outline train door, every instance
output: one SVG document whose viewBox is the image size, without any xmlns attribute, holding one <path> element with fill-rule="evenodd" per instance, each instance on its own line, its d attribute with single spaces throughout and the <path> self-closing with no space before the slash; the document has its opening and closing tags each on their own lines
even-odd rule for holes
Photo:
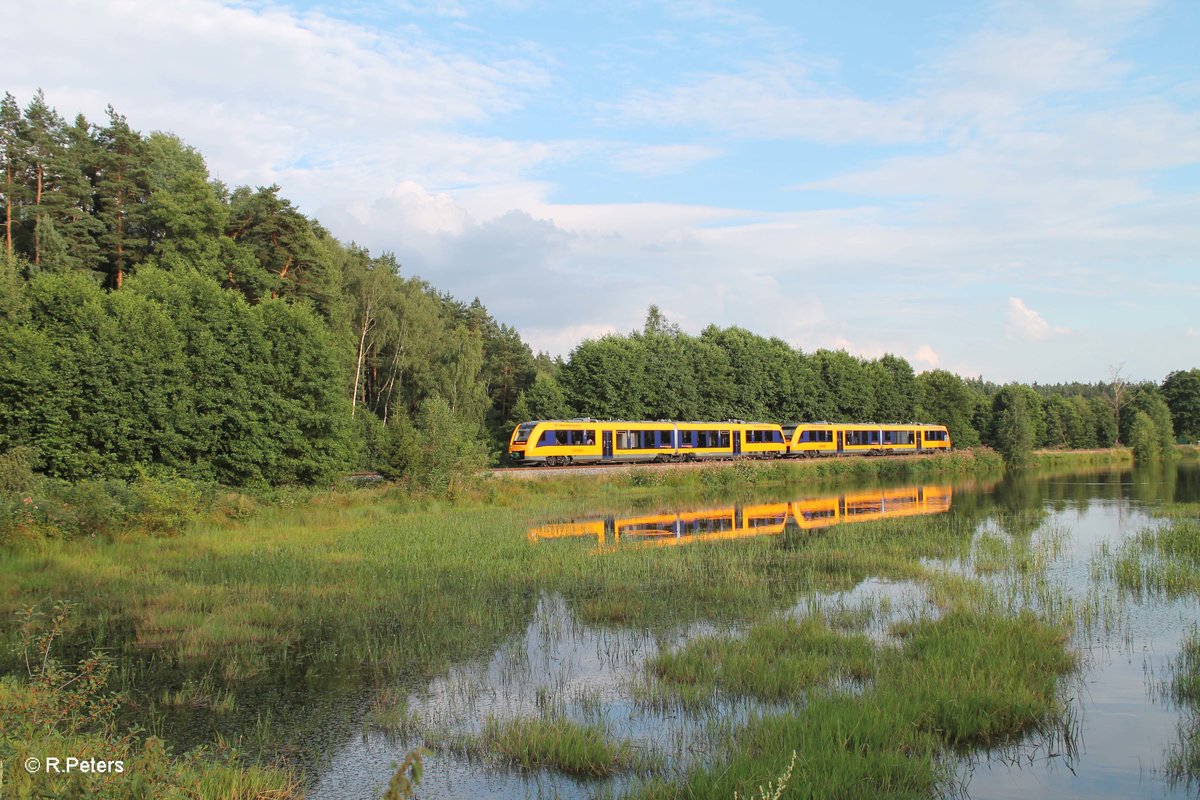
<svg viewBox="0 0 1200 800">
<path fill-rule="evenodd" d="M 919 453 L 923 448 L 923 436 L 922 431 L 918 430 L 916 432 L 916 449 Z"/>
<path fill-rule="evenodd" d="M 739 430 L 733 430 L 733 455 L 740 455 L 742 451 L 741 443 L 742 443 L 741 437 L 743 433 Z"/>
<path fill-rule="evenodd" d="M 604 430 L 602 433 L 602 460 L 611 460 L 613 457 L 613 432 L 610 430 Z"/>
<path fill-rule="evenodd" d="M 844 433 L 842 430 L 838 430 L 836 434 L 837 453 L 840 454 L 844 452 Z"/>
</svg>

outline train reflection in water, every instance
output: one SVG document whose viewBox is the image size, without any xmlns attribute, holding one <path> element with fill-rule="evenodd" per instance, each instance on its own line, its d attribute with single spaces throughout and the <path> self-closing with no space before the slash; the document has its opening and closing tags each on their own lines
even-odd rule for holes
<svg viewBox="0 0 1200 800">
<path fill-rule="evenodd" d="M 547 524 L 529 530 L 529 539 L 536 542 L 551 539 L 593 537 L 600 548 L 607 549 L 619 546 L 670 546 L 704 541 L 709 542 L 781 534 L 791 526 L 805 531 L 833 525 L 948 512 L 951 506 L 952 490 L 950 486 L 935 485 L 859 491 L 787 502 L 733 505 L 693 511 L 626 517 L 608 517 Z"/>
</svg>

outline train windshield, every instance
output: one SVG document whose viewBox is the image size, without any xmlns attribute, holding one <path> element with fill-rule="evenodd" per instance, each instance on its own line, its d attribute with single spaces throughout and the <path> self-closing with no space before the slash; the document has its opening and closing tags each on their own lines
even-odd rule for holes
<svg viewBox="0 0 1200 800">
<path fill-rule="evenodd" d="M 518 426 L 515 439 L 514 437 L 514 444 L 518 444 L 527 442 L 529 437 L 537 423 L 533 422 L 526 422 Z"/>
</svg>

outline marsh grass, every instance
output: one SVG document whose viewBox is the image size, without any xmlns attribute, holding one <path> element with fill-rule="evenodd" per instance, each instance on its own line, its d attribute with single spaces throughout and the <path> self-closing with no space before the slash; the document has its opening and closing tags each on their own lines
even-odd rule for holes
<svg viewBox="0 0 1200 800">
<path fill-rule="evenodd" d="M 870 660 L 874 678 L 856 695 L 809 688 L 805 702 L 792 710 L 753 717 L 731 740 L 720 767 L 694 769 L 682 783 L 649 782 L 638 790 L 642 797 L 721 797 L 752 793 L 796 752 L 793 782 L 812 797 L 859 798 L 929 796 L 949 787 L 953 775 L 947 754 L 978 746 L 999 747 L 1033 730 L 1055 730 L 1066 712 L 1059 695 L 1061 680 L 1077 667 L 1077 659 L 1067 646 L 1067 630 L 1041 621 L 1030 613 L 1015 616 L 958 609 L 940 618 L 905 626 L 902 647 L 883 646 L 877 653 L 855 652 L 864 667 Z M 664 681 L 700 679 L 687 686 L 715 685 L 729 691 L 745 690 L 746 678 L 725 672 L 729 652 L 739 652 L 743 645 L 731 639 L 719 645 L 704 641 L 695 653 L 718 651 L 716 671 L 667 659 L 653 667 Z M 793 665 L 763 656 L 754 681 L 769 688 L 784 682 Z M 819 641 L 830 634 L 817 629 Z M 850 647 L 868 649 L 863 641 Z"/>
<path fill-rule="evenodd" d="M 163 689 L 158 704 L 164 708 L 172 708 L 205 709 L 218 715 L 231 713 L 236 707 L 236 699 L 233 691 L 218 687 L 210 674 L 198 680 L 187 678 L 178 690 Z"/>
<path fill-rule="evenodd" d="M 410 710 L 407 695 L 391 686 L 387 686 L 377 692 L 372 699 L 368 709 L 365 724 L 365 729 L 378 731 L 392 737 L 412 738 L 420 727 L 420 718 Z"/>
<path fill-rule="evenodd" d="M 576 777 L 601 778 L 647 766 L 635 753 L 633 746 L 628 740 L 613 743 L 606 728 L 597 724 L 582 724 L 560 716 L 542 718 L 523 718 L 500 722 L 493 718 L 488 719 L 479 738 L 479 748 L 525 770 L 548 768 Z"/>
<path fill-rule="evenodd" d="M 1176 729 L 1176 741 L 1168 748 L 1165 772 L 1169 781 L 1191 787 L 1200 782 L 1200 635 L 1194 627 L 1184 641 L 1180 653 L 1171 666 L 1169 679 L 1163 687 L 1163 693 L 1181 707 L 1185 711 Z"/>
<path fill-rule="evenodd" d="M 1159 597 L 1173 599 L 1200 593 L 1200 521 L 1185 510 L 1166 522 L 1144 530 L 1115 550 L 1103 545 L 1093 567 L 1094 575 L 1114 581 L 1118 587 L 1136 598 Z"/>
<path fill-rule="evenodd" d="M 663 687 L 691 685 L 695 704 L 714 692 L 794 704 L 789 713 L 762 713 L 732 727 L 724 753 L 729 772 L 695 771 L 673 785 L 647 784 L 647 794 L 729 797 L 752 790 L 779 776 L 797 751 L 791 786 L 833 796 L 927 795 L 947 779 L 946 750 L 995 743 L 1035 727 L 1053 711 L 1046 687 L 1061 675 L 1062 661 L 1038 660 L 1046 674 L 1020 673 L 990 660 L 989 653 L 1015 653 L 1001 638 L 1028 648 L 1066 651 L 1058 629 L 1031 617 L 1013 617 L 980 579 L 945 572 L 946 564 L 969 564 L 976 548 L 975 523 L 987 508 L 932 517 L 887 520 L 715 544 L 602 553 L 567 541 L 532 547 L 525 533 L 534 524 L 596 510 L 652 508 L 688 499 L 752 496 L 768 487 L 906 476 L 911 469 L 938 475 L 989 471 L 994 454 L 984 452 L 909 459 L 836 459 L 798 464 L 741 464 L 725 469 L 663 471 L 662 484 L 633 487 L 627 474 L 582 479 L 550 476 L 533 482 L 488 480 L 462 490 L 456 499 L 407 493 L 385 486 L 319 495 L 283 494 L 270 504 L 193 523 L 186 536 L 38 542 L 0 553 L 0 611 L 11 611 L 33 596 L 76 600 L 80 623 L 69 633 L 76 648 L 107 647 L 114 654 L 132 698 L 182 707 L 220 704 L 219 690 L 238 700 L 226 717 L 247 717 L 238 735 L 265 754 L 336 723 L 339 703 L 262 714 L 254 697 L 272 697 L 282 676 L 360 709 L 369 696 L 365 726 L 408 738 L 418 727 L 398 688 L 390 695 L 378 687 L 418 687 L 458 664 L 486 658 L 527 629 L 543 596 L 559 596 L 582 623 L 666 633 L 706 621 L 748 631 L 753 643 L 714 638 L 701 646 L 710 663 L 663 663 Z M 556 702 L 543 720 L 491 724 L 489 749 L 574 774 L 589 775 L 597 764 L 634 772 L 601 726 L 568 721 Z M 939 617 L 892 627 L 898 643 L 874 645 L 850 615 L 790 619 L 785 615 L 808 597 L 850 590 L 869 577 L 919 583 Z M 1010 575 L 1020 585 L 1044 562 L 1030 560 L 1025 571 L 1011 567 L 1014 549 L 988 545 L 990 575 Z M 855 683 L 855 692 L 825 690 L 846 679 Z M 160 673 L 169 676 L 170 693 L 164 696 Z"/>
<path fill-rule="evenodd" d="M 648 668 L 666 690 L 665 694 L 685 705 L 702 705 L 721 693 L 736 697 L 749 697 L 768 702 L 801 699 L 810 688 L 839 680 L 867 681 L 875 672 L 876 651 L 870 639 L 863 634 L 840 634 L 818 615 L 799 620 L 784 618 L 756 624 L 742 637 L 705 636 L 695 639 L 680 649 L 660 653 L 649 661 Z"/>
<path fill-rule="evenodd" d="M 939 519 L 901 522 L 906 531 L 883 547 L 869 534 L 857 544 L 845 538 L 853 526 L 832 530 L 820 549 L 849 563 L 865 563 L 882 572 L 908 576 L 924 589 L 928 609 L 890 625 L 890 638 L 875 643 L 861 634 L 840 632 L 834 615 L 813 614 L 797 623 L 777 619 L 748 628 L 746 633 L 701 638 L 649 661 L 647 696 L 673 696 L 686 702 L 711 703 L 724 694 L 785 701 L 790 707 L 763 710 L 730 736 L 719 768 L 696 767 L 680 782 L 649 781 L 638 790 L 642 797 L 723 797 L 751 794 L 796 753 L 792 785 L 802 786 L 806 796 L 856 798 L 928 796 L 954 792 L 956 758 L 979 749 L 1002 750 L 1033 736 L 1057 740 L 1070 738 L 1072 712 L 1062 693 L 1081 663 L 1069 640 L 1079 612 L 1043 574 L 1060 547 L 1062 532 L 1042 527 L 1033 533 L 1031 520 L 1010 520 L 971 536 Z M 842 692 L 829 678 L 856 664 L 861 668 L 857 692 Z M 783 647 L 764 632 L 786 633 Z M 947 570 L 945 564 L 961 564 L 963 569 Z M 807 635 L 790 626 L 808 626 Z M 797 674 L 796 661 L 809 668 Z"/>
<path fill-rule="evenodd" d="M 1034 452 L 1031 466 L 1042 469 L 1068 465 L 1072 467 L 1088 466 L 1131 465 L 1134 461 L 1132 448 L 1124 447 L 1087 450 L 1040 450 Z"/>
</svg>

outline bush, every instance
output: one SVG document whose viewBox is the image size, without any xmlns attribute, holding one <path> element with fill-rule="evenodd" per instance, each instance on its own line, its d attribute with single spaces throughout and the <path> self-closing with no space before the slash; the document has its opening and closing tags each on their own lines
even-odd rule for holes
<svg viewBox="0 0 1200 800">
<path fill-rule="evenodd" d="M 1136 461 L 1143 462 L 1154 460 L 1162 455 L 1160 442 L 1153 420 L 1145 411 L 1137 411 L 1129 435 L 1130 443 Z"/>
<path fill-rule="evenodd" d="M 443 398 L 431 396 L 422 403 L 415 426 L 405 418 L 398 417 L 389 423 L 385 441 L 384 459 L 379 471 L 388 479 L 404 478 L 414 487 L 441 493 L 450 491 L 455 481 L 461 477 L 477 473 L 487 465 L 487 455 L 477 423 L 469 423 L 456 416 Z"/>
<path fill-rule="evenodd" d="M 38 477 L 34 471 L 37 461 L 37 452 L 34 448 L 21 446 L 0 454 L 0 496 L 30 495 L 38 484 Z"/>
</svg>

